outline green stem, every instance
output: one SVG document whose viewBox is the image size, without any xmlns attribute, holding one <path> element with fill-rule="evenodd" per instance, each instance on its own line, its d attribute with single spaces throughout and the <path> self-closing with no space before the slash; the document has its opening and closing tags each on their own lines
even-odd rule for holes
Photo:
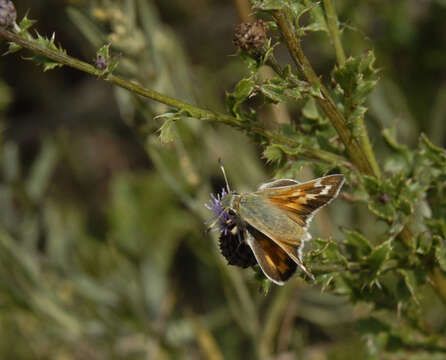
<svg viewBox="0 0 446 360">
<path fill-rule="evenodd" d="M 280 324 L 284 311 L 290 300 L 292 293 L 296 290 L 295 286 L 289 285 L 291 286 L 285 286 L 277 289 L 274 299 L 267 309 L 265 316 L 264 324 L 261 335 L 260 334 L 259 349 L 260 359 L 271 359 L 274 348 L 274 340 L 279 330 Z"/>
<path fill-rule="evenodd" d="M 197 119 L 220 123 L 238 128 L 246 131 L 249 133 L 259 135 L 267 139 L 271 142 L 288 146 L 292 148 L 299 148 L 301 156 L 307 159 L 320 161 L 339 165 L 350 166 L 349 162 L 342 157 L 332 153 L 318 149 L 312 148 L 293 139 L 264 128 L 261 124 L 242 120 L 231 116 L 201 108 L 162 94 L 121 77 L 110 74 L 105 75 L 99 70 L 92 65 L 72 57 L 66 54 L 52 50 L 42 46 L 33 40 L 25 38 L 17 34 L 0 28 L 0 36 L 8 41 L 13 42 L 34 53 L 58 62 L 59 63 L 82 71 L 98 77 L 112 84 L 119 86 L 144 97 L 167 105 L 171 107 L 189 114 L 189 116 Z"/>
<path fill-rule="evenodd" d="M 328 27 L 331 35 L 338 63 L 342 67 L 345 63 L 345 55 L 340 36 L 337 17 L 334 6 L 332 0 L 324 0 L 324 6 L 326 14 Z"/>
<path fill-rule="evenodd" d="M 296 34 L 293 26 L 287 16 L 283 11 L 274 11 L 273 14 L 276 21 L 280 28 L 291 55 L 298 69 L 309 83 L 316 89 L 320 89 L 321 97 L 316 96 L 315 98 L 319 105 L 324 111 L 329 118 L 345 146 L 350 158 L 357 168 L 363 173 L 377 177 L 381 176 L 374 154 L 371 147 L 363 149 L 360 141 L 354 137 L 349 129 L 347 128 L 345 119 L 343 115 L 338 109 L 326 87 L 321 82 L 304 53 L 300 43 L 300 39 Z M 362 127 L 362 137 L 368 137 L 365 127 Z"/>
<path fill-rule="evenodd" d="M 335 50 L 336 55 L 339 66 L 343 66 L 345 63 L 345 53 L 342 45 L 340 33 L 338 25 L 338 20 L 334 5 L 332 0 L 324 0 L 324 6 L 327 19 L 328 28 L 332 39 Z M 373 150 L 367 132 L 363 116 L 356 121 L 358 121 L 359 129 L 361 129 L 358 138 L 360 145 L 365 154 L 374 170 L 375 174 L 379 174 L 380 170 L 375 158 Z"/>
</svg>

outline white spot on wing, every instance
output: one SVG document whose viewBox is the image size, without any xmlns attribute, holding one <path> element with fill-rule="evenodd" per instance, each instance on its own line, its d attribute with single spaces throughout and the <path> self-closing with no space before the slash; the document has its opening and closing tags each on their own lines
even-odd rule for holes
<svg viewBox="0 0 446 360">
<path fill-rule="evenodd" d="M 263 190 L 271 188 L 282 188 L 290 186 L 294 186 L 300 184 L 299 182 L 293 179 L 277 179 L 263 184 L 259 186 L 258 191 L 261 190 Z M 294 183 L 292 184 L 281 186 L 277 186 L 277 187 L 274 185 L 284 181 L 288 181 Z"/>
</svg>

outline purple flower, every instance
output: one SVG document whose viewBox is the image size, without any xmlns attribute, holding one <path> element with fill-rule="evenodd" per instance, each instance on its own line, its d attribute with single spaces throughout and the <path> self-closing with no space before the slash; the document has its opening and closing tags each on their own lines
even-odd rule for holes
<svg viewBox="0 0 446 360">
<path fill-rule="evenodd" d="M 106 69 L 107 67 L 107 63 L 106 59 L 102 56 L 99 55 L 95 61 L 95 66 L 97 69 L 102 71 Z"/>
<path fill-rule="evenodd" d="M 233 215 L 226 209 L 222 205 L 221 201 L 224 196 L 229 195 L 224 188 L 221 193 L 216 195 L 211 194 L 211 200 L 204 206 L 213 212 L 214 216 L 205 223 L 210 225 L 212 227 L 216 224 L 218 225 L 217 229 L 222 233 L 226 235 L 236 224 L 235 219 L 235 215 Z"/>
</svg>

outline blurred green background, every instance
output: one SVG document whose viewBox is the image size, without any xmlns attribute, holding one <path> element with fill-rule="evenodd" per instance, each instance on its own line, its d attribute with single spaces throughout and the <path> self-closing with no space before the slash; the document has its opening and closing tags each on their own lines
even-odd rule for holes
<svg viewBox="0 0 446 360">
<path fill-rule="evenodd" d="M 356 328 L 355 322 L 370 310 L 367 304 L 350 305 L 346 298 L 327 293 L 296 278 L 284 287 L 272 286 L 267 295 L 263 294 L 253 271 L 229 267 L 218 251 L 216 233 L 206 234 L 204 222 L 211 215 L 203 206 L 211 193 L 220 190 L 224 184 L 216 159 L 223 158 L 232 186 L 240 191 L 254 189 L 256 185 L 272 178 L 276 170 L 262 161 L 261 150 L 246 136 L 228 128 L 191 120 L 179 122 L 174 142 L 161 145 L 157 135 L 163 120 L 154 117 L 169 110 L 163 105 L 147 101 L 73 69 L 65 68 L 45 72 L 14 54 L 0 60 L 0 358 L 5 359 L 305 359 L 313 360 L 379 358 L 408 359 L 409 353 L 374 354 Z M 72 55 L 92 62 L 99 47 L 112 41 L 114 54 L 120 54 L 119 73 L 158 91 L 213 110 L 225 111 L 224 96 L 247 71 L 232 45 L 233 27 L 240 22 L 242 1 L 214 0 L 130 0 L 126 1 L 26 0 L 15 2 L 19 19 L 29 10 L 29 17 L 39 21 L 35 27 L 42 34 L 56 33 L 56 40 Z M 413 145 L 422 130 L 438 145 L 445 146 L 446 94 L 446 4 L 445 0 L 377 1 L 336 0 L 346 53 L 354 55 L 374 48 L 381 73 L 380 83 L 370 98 L 367 122 L 377 155 L 384 153 L 380 132 L 383 127 L 396 127 L 400 141 Z M 324 236 L 337 235 L 339 226 L 367 224 L 367 218 L 353 216 L 351 207 L 340 199 L 315 218 L 311 233 Z M 327 80 L 335 60 L 332 46 L 324 34 L 313 34 L 305 39 L 305 50 L 318 72 Z M 446 319 L 434 295 L 425 305 L 426 319 L 433 327 L 445 329 Z M 260 110 L 261 120 L 267 122 L 273 117 L 292 118 L 296 110 L 264 105 Z M 278 58 L 284 63 L 291 61 L 284 48 L 278 48 Z"/>
</svg>

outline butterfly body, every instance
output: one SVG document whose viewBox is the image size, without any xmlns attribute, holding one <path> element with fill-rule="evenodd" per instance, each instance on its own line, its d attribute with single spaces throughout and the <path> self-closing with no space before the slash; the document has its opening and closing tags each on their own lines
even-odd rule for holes
<svg viewBox="0 0 446 360">
<path fill-rule="evenodd" d="M 227 192 L 219 199 L 223 212 L 234 214 L 231 221 L 238 224 L 231 229 L 233 234 L 238 233 L 239 238 L 248 244 L 263 272 L 268 278 L 277 284 L 282 285 L 292 276 L 298 267 L 312 277 L 311 273 L 305 267 L 302 260 L 302 248 L 305 241 L 310 240 L 311 236 L 308 232 L 308 226 L 315 212 L 336 197 L 344 181 L 343 175 L 336 174 L 301 183 L 291 179 L 282 179 L 263 184 L 256 192 L 239 194 L 231 191 Z"/>
</svg>

